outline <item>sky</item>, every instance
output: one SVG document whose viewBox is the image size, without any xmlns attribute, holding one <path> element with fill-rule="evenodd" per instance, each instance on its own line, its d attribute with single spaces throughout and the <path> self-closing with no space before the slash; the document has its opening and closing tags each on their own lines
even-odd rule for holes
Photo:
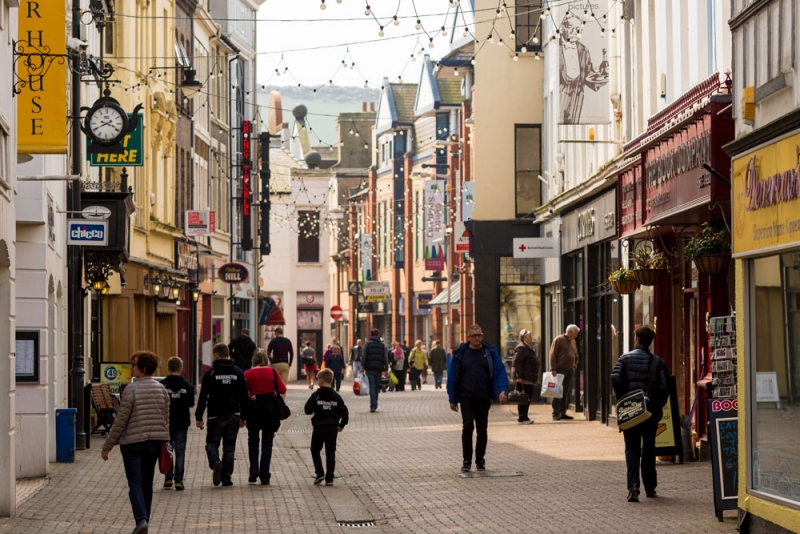
<svg viewBox="0 0 800 534">
<path fill-rule="evenodd" d="M 383 77 L 395 83 L 400 75 L 405 82 L 418 83 L 421 57 L 418 53 L 423 48 L 434 60 L 449 52 L 451 21 L 454 12 L 449 0 L 325 0 L 326 9 L 320 9 L 321 0 L 267 0 L 259 9 L 257 19 L 258 84 L 267 85 L 297 85 L 316 87 L 327 86 L 331 80 L 338 85 L 363 86 L 366 80 L 372 88 L 379 89 Z M 465 24 L 459 16 L 457 38 L 461 40 Z M 369 16 L 364 15 L 367 3 L 372 4 Z M 384 25 L 384 38 L 379 36 L 380 24 Z M 414 29 L 418 19 L 423 24 L 420 30 Z M 440 33 L 443 25 L 447 27 L 447 36 Z M 400 25 L 393 25 L 395 14 Z M 429 48 L 432 36 L 434 47 Z"/>
</svg>

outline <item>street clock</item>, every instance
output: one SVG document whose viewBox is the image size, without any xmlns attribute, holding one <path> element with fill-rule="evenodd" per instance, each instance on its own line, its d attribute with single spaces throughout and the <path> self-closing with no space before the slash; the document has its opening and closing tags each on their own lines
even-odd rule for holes
<svg viewBox="0 0 800 534">
<path fill-rule="evenodd" d="M 119 145 L 126 135 L 134 131 L 138 124 L 138 112 L 143 107 L 141 103 L 135 107 L 130 118 L 128 114 L 114 98 L 110 97 L 107 90 L 106 95 L 98 99 L 91 108 L 80 108 L 87 111 L 81 129 L 92 143 L 88 148 L 88 153 L 111 152 L 117 149 L 122 149 Z"/>
</svg>

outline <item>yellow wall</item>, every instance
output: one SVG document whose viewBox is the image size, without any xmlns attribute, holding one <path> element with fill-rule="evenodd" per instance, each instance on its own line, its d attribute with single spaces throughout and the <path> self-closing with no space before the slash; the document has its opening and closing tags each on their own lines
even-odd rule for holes
<svg viewBox="0 0 800 534">
<path fill-rule="evenodd" d="M 474 93 L 475 125 L 472 135 L 472 145 L 474 153 L 474 171 L 476 192 L 473 216 L 474 220 L 504 220 L 515 217 L 515 124 L 543 124 L 543 84 L 544 60 L 535 61 L 532 55 L 520 55 L 518 61 L 513 61 L 514 54 L 505 46 L 487 43 L 476 56 Z M 477 17 L 485 22 L 476 23 L 476 35 L 486 38 L 492 30 L 492 17 Z M 497 1 L 477 0 L 475 8 L 485 14 L 497 7 Z M 494 34 L 495 44 L 500 36 L 510 44 L 508 25 L 497 24 Z"/>
<path fill-rule="evenodd" d="M 793 531 L 800 531 L 800 511 L 776 504 L 766 500 L 747 494 L 747 479 L 748 461 L 746 443 L 746 431 L 740 431 L 739 436 L 739 467 L 738 507 L 754 515 Z M 746 355 L 746 338 L 748 334 L 749 315 L 744 300 L 745 290 L 743 276 L 743 260 L 736 259 L 735 264 L 735 293 L 736 309 L 741 311 L 738 318 L 739 322 L 739 332 L 746 333 L 737 337 L 737 354 Z M 747 411 L 747 400 L 746 375 L 748 358 L 741 358 L 738 367 L 738 379 L 739 425 L 740 429 L 746 429 Z"/>
</svg>

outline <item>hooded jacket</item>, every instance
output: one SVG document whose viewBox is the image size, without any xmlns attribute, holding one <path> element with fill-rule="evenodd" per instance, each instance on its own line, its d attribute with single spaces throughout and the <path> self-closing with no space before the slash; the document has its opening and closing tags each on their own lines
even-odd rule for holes
<svg viewBox="0 0 800 534">
<path fill-rule="evenodd" d="M 162 382 L 170 397 L 170 423 L 169 428 L 171 434 L 176 431 L 187 431 L 191 423 L 191 417 L 190 410 L 195 404 L 195 393 L 194 386 L 186 380 L 183 376 L 177 375 L 169 375 Z"/>
<path fill-rule="evenodd" d="M 240 413 L 246 407 L 249 400 L 247 386 L 243 375 L 231 359 L 218 359 L 213 362 L 213 366 L 203 375 L 195 417 L 197 421 L 202 421 L 204 412 L 208 404 L 208 417 L 226 416 Z"/>
<path fill-rule="evenodd" d="M 484 341 L 483 340 L 482 345 L 485 357 L 491 358 L 487 379 L 489 382 L 489 391 L 493 392 L 492 400 L 498 400 L 500 393 L 508 390 L 508 379 L 505 366 L 495 347 Z M 461 359 L 466 350 L 469 348 L 469 343 L 462 343 L 454 352 L 448 365 L 447 372 L 447 390 L 450 404 L 457 404 L 460 400 L 459 384 L 461 369 Z"/>
<path fill-rule="evenodd" d="M 327 426 L 342 427 L 347 426 L 349 419 L 349 412 L 341 396 L 331 387 L 320 387 L 310 396 L 305 405 L 304 410 L 307 415 L 312 415 L 312 427 L 318 427 Z"/>
</svg>

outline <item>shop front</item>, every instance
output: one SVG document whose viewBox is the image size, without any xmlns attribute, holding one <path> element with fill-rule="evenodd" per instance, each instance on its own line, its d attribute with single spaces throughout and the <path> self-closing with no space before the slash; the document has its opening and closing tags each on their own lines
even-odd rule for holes
<svg viewBox="0 0 800 534">
<path fill-rule="evenodd" d="M 800 400 L 800 129 L 752 147 L 753 142 L 734 142 L 739 150 L 733 162 L 733 254 L 736 262 L 737 342 L 739 356 L 738 403 L 739 431 L 738 448 L 738 506 L 745 515 L 747 527 L 753 532 L 796 532 L 800 524 L 800 427 L 797 422 L 797 407 Z"/>
<path fill-rule="evenodd" d="M 691 414 L 694 429 L 702 439 L 707 433 L 707 391 L 697 384 L 712 370 L 707 355 L 707 316 L 730 316 L 732 288 L 729 266 L 714 275 L 702 274 L 683 250 L 690 238 L 698 234 L 705 223 L 715 230 L 724 230 L 730 220 L 730 185 L 724 178 L 730 172 L 730 159 L 721 147 L 733 139 L 734 132 L 729 85 L 713 75 L 649 120 L 647 132 L 625 146 L 625 159 L 635 162 L 620 175 L 620 234 L 626 254 L 630 257 L 643 251 L 663 253 L 667 266 L 649 285 L 643 284 L 629 299 L 627 332 L 631 339 L 636 328 L 649 323 L 657 332 L 652 351 L 664 359 L 671 374 L 676 377 L 678 404 L 681 414 Z M 708 452 L 707 441 L 703 440 L 703 455 Z"/>
<path fill-rule="evenodd" d="M 587 419 L 607 423 L 611 414 L 610 372 L 621 352 L 621 328 L 622 305 L 620 295 L 612 290 L 606 280 L 609 273 L 620 267 L 620 246 L 617 237 L 617 192 L 615 187 L 603 193 L 572 211 L 562 214 L 561 249 L 561 270 L 563 302 L 563 325 L 576 324 L 582 331 L 576 340 L 579 354 L 579 364 L 570 399 L 577 411 L 583 411 Z M 541 353 L 545 359 L 549 351 L 544 346 Z"/>
</svg>

